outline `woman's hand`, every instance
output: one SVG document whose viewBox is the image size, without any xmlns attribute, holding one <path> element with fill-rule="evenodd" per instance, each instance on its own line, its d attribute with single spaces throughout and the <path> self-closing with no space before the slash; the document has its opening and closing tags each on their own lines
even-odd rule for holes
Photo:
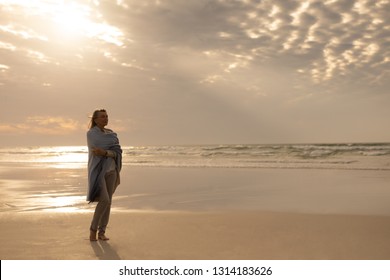
<svg viewBox="0 0 390 280">
<path fill-rule="evenodd" d="M 94 148 L 93 146 L 92 151 L 95 156 L 106 156 L 107 152 L 107 151 L 101 148 L 95 147 Z"/>
</svg>

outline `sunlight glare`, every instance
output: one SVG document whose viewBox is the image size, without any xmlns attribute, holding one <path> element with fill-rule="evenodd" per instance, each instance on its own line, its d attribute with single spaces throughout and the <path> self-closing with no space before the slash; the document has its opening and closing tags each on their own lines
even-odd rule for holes
<svg viewBox="0 0 390 280">
<path fill-rule="evenodd" d="M 85 168 L 88 160 L 88 155 L 87 148 L 83 146 L 78 147 L 76 146 L 65 146 L 61 147 L 41 147 L 35 151 L 41 155 L 34 158 L 34 162 L 44 164 L 51 167 L 58 168 Z"/>
<path fill-rule="evenodd" d="M 119 46 L 123 46 L 124 36 L 122 31 L 118 28 L 105 22 L 102 16 L 93 4 L 83 4 L 78 1 L 57 1 L 53 0 L 45 1 L 40 0 L 22 1 L 16 0 L 12 1 L 6 0 L 1 0 L 0 3 L 8 9 L 15 10 L 27 16 L 35 17 L 38 21 L 45 20 L 46 24 L 46 32 L 51 30 L 54 35 L 54 40 L 71 41 L 94 38 L 95 39 Z M 45 38 L 47 36 L 40 35 Z"/>
<path fill-rule="evenodd" d="M 55 12 L 53 9 L 54 14 L 56 15 L 53 19 L 58 25 L 61 31 L 61 34 L 65 36 L 65 37 L 82 36 L 82 33 L 88 31 L 91 27 L 92 23 L 88 20 L 88 16 L 90 11 L 84 7 L 74 4 L 76 3 L 72 3 L 67 5 L 63 4 L 57 8 Z"/>
</svg>

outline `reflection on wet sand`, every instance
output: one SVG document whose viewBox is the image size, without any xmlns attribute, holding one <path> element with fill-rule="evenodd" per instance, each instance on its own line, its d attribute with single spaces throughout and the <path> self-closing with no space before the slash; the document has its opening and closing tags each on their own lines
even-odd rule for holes
<svg viewBox="0 0 390 280">
<path fill-rule="evenodd" d="M 89 211 L 89 206 L 85 201 L 86 172 L 85 168 L 81 169 L 75 168 L 60 169 L 56 168 L 50 168 L 34 165 L 13 167 L 9 165 L 3 165 L 0 180 L 0 194 L 2 197 L 2 202 L 0 206 L 0 212 L 17 211 L 15 212 L 26 211 L 78 212 Z"/>
</svg>

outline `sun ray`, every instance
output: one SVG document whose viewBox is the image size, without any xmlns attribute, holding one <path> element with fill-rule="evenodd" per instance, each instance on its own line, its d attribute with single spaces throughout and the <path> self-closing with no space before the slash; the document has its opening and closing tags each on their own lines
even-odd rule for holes
<svg viewBox="0 0 390 280">
<path fill-rule="evenodd" d="M 94 39 L 118 46 L 124 45 L 124 34 L 120 29 L 106 22 L 103 17 L 93 5 L 93 3 L 86 4 L 79 1 L 61 1 L 47 0 L 49 1 L 35 0 L 26 1 L 18 0 L 1 0 L 0 3 L 6 8 L 35 19 L 36 22 L 42 22 L 44 26 L 40 31 L 42 33 L 49 33 L 52 35 L 42 34 L 33 34 L 30 32 L 22 32 L 10 26 L 3 27 L 4 30 L 17 36 L 27 38 L 31 37 L 42 38 L 46 40 L 78 41 L 84 39 Z"/>
</svg>

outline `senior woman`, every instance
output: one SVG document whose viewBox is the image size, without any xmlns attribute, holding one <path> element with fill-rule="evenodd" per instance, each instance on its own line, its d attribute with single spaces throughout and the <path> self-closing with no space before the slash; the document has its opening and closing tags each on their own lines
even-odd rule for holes
<svg viewBox="0 0 390 280">
<path fill-rule="evenodd" d="M 120 174 L 122 163 L 122 151 L 117 134 L 110 129 L 105 128 L 108 123 L 108 116 L 105 109 L 94 110 L 89 129 L 87 133 L 87 139 L 89 155 L 88 160 L 88 188 L 87 201 L 92 202 L 98 202 L 94 213 L 90 228 L 90 241 L 96 241 L 99 239 L 105 241 L 110 239 L 105 234 L 110 215 L 112 197 L 116 189 L 120 182 Z"/>
</svg>

